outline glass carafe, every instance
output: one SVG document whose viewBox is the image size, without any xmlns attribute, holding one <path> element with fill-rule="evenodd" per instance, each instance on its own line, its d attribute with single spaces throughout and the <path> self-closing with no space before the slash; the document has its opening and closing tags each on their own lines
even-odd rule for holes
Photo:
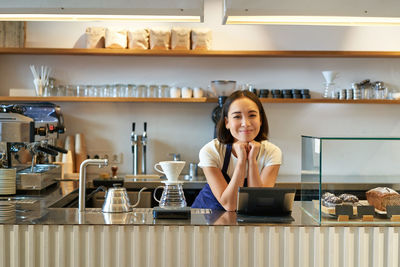
<svg viewBox="0 0 400 267">
<path fill-rule="evenodd" d="M 167 184 L 164 186 L 160 186 L 155 189 L 153 195 L 154 199 L 158 202 L 159 202 L 159 206 L 163 208 L 182 208 L 187 206 L 183 190 L 182 184 L 180 183 L 176 183 L 172 184 Z M 156 197 L 156 191 L 160 188 L 164 188 L 163 192 L 159 201 Z"/>
<path fill-rule="evenodd" d="M 337 99 L 338 97 L 337 95 L 335 83 L 324 83 L 324 92 L 323 96 L 324 98 L 328 98 Z"/>
</svg>

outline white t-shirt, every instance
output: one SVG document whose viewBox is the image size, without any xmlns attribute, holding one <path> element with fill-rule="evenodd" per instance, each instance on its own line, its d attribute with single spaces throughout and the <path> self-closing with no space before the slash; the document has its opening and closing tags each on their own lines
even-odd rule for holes
<svg viewBox="0 0 400 267">
<path fill-rule="evenodd" d="M 226 149 L 226 144 L 221 144 L 218 139 L 214 139 L 208 143 L 200 150 L 199 155 L 200 160 L 199 165 L 201 167 L 214 167 L 218 168 L 222 170 Z M 266 140 L 261 142 L 260 150 L 257 158 L 257 162 L 259 173 L 261 173 L 262 169 L 267 166 L 276 165 L 280 165 L 282 162 L 282 153 L 280 148 Z M 231 178 L 235 167 L 237 163 L 238 159 L 231 152 L 230 162 L 228 168 L 227 173 Z M 246 174 L 247 172 L 247 163 L 246 165 Z"/>
</svg>

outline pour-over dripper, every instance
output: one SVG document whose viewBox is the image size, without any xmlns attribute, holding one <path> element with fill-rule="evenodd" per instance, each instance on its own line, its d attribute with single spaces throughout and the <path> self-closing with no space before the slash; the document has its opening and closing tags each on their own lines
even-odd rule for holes
<svg viewBox="0 0 400 267">
<path fill-rule="evenodd" d="M 336 93 L 334 80 L 337 78 L 338 74 L 338 72 L 336 71 L 322 71 L 322 73 L 324 77 L 326 82 L 324 84 L 324 92 L 323 97 L 326 98 L 336 98 Z"/>
<path fill-rule="evenodd" d="M 327 85 L 328 84 L 334 83 L 334 81 L 337 77 L 338 73 L 337 71 L 322 71 L 322 73 L 325 79 Z"/>
</svg>

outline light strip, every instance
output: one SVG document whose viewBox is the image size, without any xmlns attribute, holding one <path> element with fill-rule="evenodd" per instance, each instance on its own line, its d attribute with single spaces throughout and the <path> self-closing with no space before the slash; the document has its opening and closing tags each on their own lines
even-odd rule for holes
<svg viewBox="0 0 400 267">
<path fill-rule="evenodd" d="M 400 18 L 380 17 L 355 17 L 333 16 L 226 16 L 226 24 L 265 24 L 288 25 L 315 25 L 358 26 L 400 26 Z"/>
<path fill-rule="evenodd" d="M 164 22 L 202 22 L 201 16 L 174 16 L 152 15 L 88 15 L 66 14 L 0 14 L 0 21 L 105 21 L 111 20 L 130 21 L 141 21 Z"/>
</svg>

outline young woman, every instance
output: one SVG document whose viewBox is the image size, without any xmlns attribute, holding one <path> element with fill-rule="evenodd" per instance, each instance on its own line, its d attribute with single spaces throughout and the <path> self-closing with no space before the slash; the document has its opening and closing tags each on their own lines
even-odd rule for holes
<svg viewBox="0 0 400 267">
<path fill-rule="evenodd" d="M 199 154 L 200 160 L 199 166 L 202 168 L 208 182 L 201 191 L 193 203 L 192 208 L 204 208 L 231 211 L 236 210 L 238 188 L 243 186 L 256 187 L 273 187 L 275 184 L 282 158 L 281 150 L 278 147 L 267 141 L 268 137 L 268 124 L 264 109 L 257 96 L 249 91 L 236 91 L 228 97 L 223 106 L 221 117 L 217 125 L 217 138 L 208 143 L 201 149 Z"/>
</svg>

